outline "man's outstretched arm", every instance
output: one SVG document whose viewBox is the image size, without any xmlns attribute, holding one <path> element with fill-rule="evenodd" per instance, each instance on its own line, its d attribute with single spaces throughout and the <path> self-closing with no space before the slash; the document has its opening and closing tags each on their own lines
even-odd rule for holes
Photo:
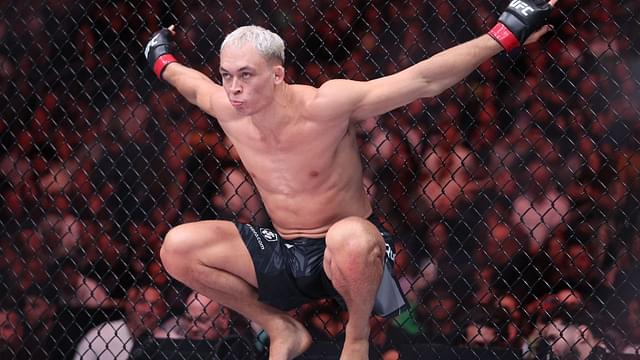
<svg viewBox="0 0 640 360">
<path fill-rule="evenodd" d="M 499 22 L 489 33 L 472 40 L 443 51 L 400 72 L 380 78 L 365 82 L 342 80 L 336 80 L 325 83 L 321 88 L 317 106 L 327 109 L 324 99 L 336 112 L 350 113 L 352 119 L 364 119 L 387 112 L 409 103 L 419 98 L 436 96 L 465 78 L 481 64 L 500 52 L 537 41 L 552 28 L 545 24 L 546 19 L 557 0 L 552 0 L 547 3 L 540 0 L 514 0 L 500 17 Z"/>
<path fill-rule="evenodd" d="M 513 0 L 500 17 L 497 24 L 485 35 L 466 43 L 446 50 L 416 65 L 414 70 L 421 78 L 426 80 L 429 84 L 425 90 L 423 97 L 435 96 L 459 82 L 484 62 L 503 50 L 509 51 L 524 45 L 538 41 L 542 35 L 551 30 L 551 26 L 545 24 L 546 20 L 557 0 Z"/>
<path fill-rule="evenodd" d="M 211 113 L 215 108 L 213 101 L 218 97 L 225 100 L 223 88 L 215 83 L 208 77 L 202 73 L 179 63 L 174 56 L 175 46 L 171 38 L 175 33 L 173 25 L 168 28 L 162 29 L 156 32 L 150 39 L 145 48 L 145 56 L 154 72 L 159 79 L 164 80 L 176 88 L 176 90 L 190 102 L 205 111 Z"/>
</svg>

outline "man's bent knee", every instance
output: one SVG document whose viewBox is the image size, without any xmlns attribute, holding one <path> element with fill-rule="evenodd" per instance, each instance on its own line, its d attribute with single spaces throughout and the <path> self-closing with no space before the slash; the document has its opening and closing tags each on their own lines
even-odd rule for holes
<svg viewBox="0 0 640 360">
<path fill-rule="evenodd" d="M 165 268 L 171 275 L 179 280 L 183 280 L 194 275 L 194 266 L 203 265 L 216 268 L 234 273 L 242 273 L 251 261 L 246 250 L 235 225 L 229 221 L 206 220 L 180 225 L 171 229 L 165 236 L 160 252 L 160 257 Z M 246 253 L 247 257 L 241 257 Z"/>
<path fill-rule="evenodd" d="M 183 224 L 175 227 L 169 230 L 165 236 L 160 251 L 160 258 L 165 269 L 172 275 L 176 272 L 184 265 L 189 263 L 188 257 L 194 249 L 191 243 L 193 238 L 190 235 L 190 224 Z"/>
<path fill-rule="evenodd" d="M 331 226 L 327 233 L 326 238 L 327 249 L 333 254 L 341 254 L 347 256 L 365 256 L 370 254 L 381 257 L 384 252 L 384 241 L 378 229 L 370 222 L 364 218 L 356 217 L 348 217 L 337 222 Z"/>
</svg>

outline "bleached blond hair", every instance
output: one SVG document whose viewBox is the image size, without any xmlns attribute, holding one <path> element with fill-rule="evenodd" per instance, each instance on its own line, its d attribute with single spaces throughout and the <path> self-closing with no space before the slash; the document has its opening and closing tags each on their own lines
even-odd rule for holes
<svg viewBox="0 0 640 360">
<path fill-rule="evenodd" d="M 285 45 L 283 39 L 278 35 L 271 31 L 259 26 L 253 25 L 239 27 L 227 35 L 223 41 L 220 48 L 221 53 L 227 45 L 236 46 L 240 46 L 248 44 L 251 44 L 265 59 L 278 62 L 279 64 L 283 65 L 285 60 Z"/>
</svg>

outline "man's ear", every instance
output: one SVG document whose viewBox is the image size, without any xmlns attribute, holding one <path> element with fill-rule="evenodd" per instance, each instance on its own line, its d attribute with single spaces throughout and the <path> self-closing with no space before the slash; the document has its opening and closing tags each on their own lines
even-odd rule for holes
<svg viewBox="0 0 640 360">
<path fill-rule="evenodd" d="M 274 80 L 275 84 L 279 84 L 283 82 L 284 80 L 285 70 L 283 66 L 281 65 L 275 65 L 273 68 Z"/>
</svg>

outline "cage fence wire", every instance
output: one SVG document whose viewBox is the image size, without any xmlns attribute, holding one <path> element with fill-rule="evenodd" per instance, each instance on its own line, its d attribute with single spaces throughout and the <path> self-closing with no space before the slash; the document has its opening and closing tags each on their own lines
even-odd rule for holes
<svg viewBox="0 0 640 360">
<path fill-rule="evenodd" d="M 241 25 L 256 24 L 277 32 L 286 42 L 286 81 L 317 86 L 332 78 L 370 80 L 399 71 L 452 46 L 487 33 L 508 1 L 131 1 L 1 1 L 0 6 L 0 304 L 0 359 L 266 359 L 270 340 L 260 326 L 171 278 L 158 257 L 166 232 L 179 224 L 204 219 L 225 219 L 264 225 L 270 222 L 264 206 L 235 149 L 214 118 L 189 103 L 149 69 L 142 50 L 153 32 L 175 23 L 179 60 L 219 82 L 219 48 L 224 35 Z M 528 359 L 604 357 L 618 358 L 640 354 L 640 148 L 639 143 L 640 3 L 633 1 L 559 1 L 550 20 L 555 28 L 537 44 L 492 58 L 451 89 L 357 124 L 366 191 L 387 229 L 398 236 L 394 272 L 411 307 L 392 319 L 371 318 L 371 358 L 509 358 Z M 292 311 L 316 341 L 303 358 L 336 358 L 342 345 L 348 314 L 334 301 L 325 298 Z"/>
</svg>

